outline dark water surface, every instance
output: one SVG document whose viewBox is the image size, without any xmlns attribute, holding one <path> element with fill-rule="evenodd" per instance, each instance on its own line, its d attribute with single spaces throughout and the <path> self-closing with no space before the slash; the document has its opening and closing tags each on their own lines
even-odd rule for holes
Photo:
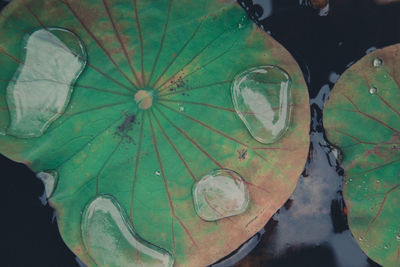
<svg viewBox="0 0 400 267">
<path fill-rule="evenodd" d="M 336 159 L 338 151 L 331 147 L 325 139 L 322 121 L 322 113 L 323 107 L 335 82 L 346 69 L 366 54 L 376 49 L 400 42 L 400 3 L 378 6 L 371 0 L 330 0 L 329 13 L 317 12 L 305 4 L 300 5 L 298 0 L 254 0 L 255 6 L 250 0 L 240 1 L 252 17 L 269 33 L 289 50 L 301 66 L 309 89 L 312 121 L 310 129 L 311 143 L 308 161 L 294 193 L 285 205 L 274 216 L 262 230 L 236 251 L 213 266 L 243 266 L 356 267 L 380 266 L 368 258 L 359 248 L 348 229 L 341 192 L 343 172 Z M 57 228 L 54 211 L 47 204 L 44 195 L 44 187 L 31 171 L 23 165 L 12 162 L 0 155 L 0 167 L 2 171 L 2 195 L 7 198 L 1 202 L 1 211 L 2 231 L 0 240 L 1 248 L 1 266 L 36 266 L 47 267 L 80 266 L 79 262 L 62 241 Z M 0 1 L 0 10 L 8 1 Z"/>
</svg>

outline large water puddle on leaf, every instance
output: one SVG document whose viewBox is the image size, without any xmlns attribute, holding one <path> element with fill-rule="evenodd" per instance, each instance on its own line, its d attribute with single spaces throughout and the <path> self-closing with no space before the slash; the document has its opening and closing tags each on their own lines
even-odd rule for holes
<svg viewBox="0 0 400 267">
<path fill-rule="evenodd" d="M 289 75 L 282 69 L 276 66 L 261 66 L 252 68 L 241 73 L 236 76 L 231 86 L 234 107 L 237 113 L 251 134 L 257 141 L 267 144 L 273 143 L 279 140 L 288 128 L 290 123 L 290 119 L 291 101 L 290 97 L 291 81 Z"/>
<path fill-rule="evenodd" d="M 231 216 L 237 215 L 242 213 L 246 210 L 249 203 L 249 193 L 243 179 L 240 175 L 233 171 L 225 169 L 220 169 L 212 172 L 201 178 L 201 180 L 196 183 L 193 188 L 193 197 L 195 210 L 199 217 L 207 221 L 214 221 Z"/>
<path fill-rule="evenodd" d="M 27 36 L 24 45 L 25 60 L 19 67 L 15 73 L 13 78 L 8 84 L 6 97 L 8 108 L 10 112 L 10 123 L 6 134 L 24 138 L 41 136 L 53 121 L 60 117 L 67 106 L 73 90 L 73 85 L 83 70 L 86 64 L 86 53 L 82 43 L 76 35 L 67 30 L 59 28 L 49 28 L 47 29 L 40 29 Z"/>
<path fill-rule="evenodd" d="M 111 267 L 124 266 L 140 266 L 145 267 L 149 266 L 160 267 L 172 267 L 174 261 L 170 253 L 143 240 L 134 230 L 131 226 L 128 218 L 124 211 L 115 198 L 107 195 L 103 195 L 96 198 L 87 206 L 83 214 L 82 221 L 82 235 L 83 241 L 88 253 L 98 266 L 107 266 Z"/>
</svg>

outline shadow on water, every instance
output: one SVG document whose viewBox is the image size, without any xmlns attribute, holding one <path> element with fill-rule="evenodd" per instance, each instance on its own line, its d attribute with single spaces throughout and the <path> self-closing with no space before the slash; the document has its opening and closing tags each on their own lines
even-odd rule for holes
<svg viewBox="0 0 400 267">
<path fill-rule="evenodd" d="M 238 0 L 258 24 L 288 49 L 299 63 L 309 88 L 312 121 L 310 129 L 311 143 L 308 161 L 294 193 L 284 206 L 273 217 L 262 230 L 250 239 L 235 252 L 213 265 L 217 267 L 228 266 L 246 267 L 266 266 L 349 267 L 364 267 L 379 266 L 365 256 L 356 243 L 348 229 L 341 189 L 343 178 L 343 172 L 336 159 L 339 152 L 325 140 L 322 122 L 322 110 L 331 90 L 341 73 L 367 53 L 385 46 L 400 42 L 400 4 L 383 5 L 379 6 L 375 5 L 372 0 L 330 0 L 329 13 L 322 13 L 312 9 L 306 1 L 292 0 L 254 0 L 254 6 L 251 0 Z M 7 171 L 3 187 L 7 200 L 3 214 L 7 214 L 3 220 L 10 224 L 1 243 L 1 249 L 6 257 L 2 259 L 6 266 L 51 266 L 83 266 L 67 248 L 59 235 L 53 211 L 48 205 L 43 197 L 44 188 L 41 183 L 27 167 L 11 162 L 0 155 L 0 168 Z M 0 9 L 7 3 L 0 0 Z"/>
</svg>

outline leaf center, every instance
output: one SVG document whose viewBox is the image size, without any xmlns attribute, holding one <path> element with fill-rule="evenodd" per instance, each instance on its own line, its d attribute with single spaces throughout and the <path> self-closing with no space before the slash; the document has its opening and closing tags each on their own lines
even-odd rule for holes
<svg viewBox="0 0 400 267">
<path fill-rule="evenodd" d="M 153 91 L 149 90 L 140 90 L 135 94 L 134 98 L 139 108 L 144 110 L 148 109 L 152 106 L 153 100 Z"/>
</svg>

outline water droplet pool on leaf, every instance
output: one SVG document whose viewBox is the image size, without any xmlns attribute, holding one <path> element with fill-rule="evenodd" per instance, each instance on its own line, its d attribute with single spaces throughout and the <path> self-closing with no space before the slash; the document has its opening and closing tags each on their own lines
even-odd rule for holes
<svg viewBox="0 0 400 267">
<path fill-rule="evenodd" d="M 114 197 L 107 195 L 103 195 L 97 197 L 86 207 L 82 216 L 82 223 L 81 227 L 83 243 L 88 253 L 98 266 L 149 266 L 172 267 L 174 260 L 169 252 L 146 241 L 139 236 L 132 227 L 126 213 Z"/>
<path fill-rule="evenodd" d="M 201 178 L 193 187 L 193 197 L 195 210 L 199 217 L 207 221 L 215 221 L 223 218 L 240 214 L 246 210 L 249 202 L 249 195 L 247 187 L 242 177 L 234 171 L 225 169 L 219 169 L 208 174 Z"/>
<path fill-rule="evenodd" d="M 237 113 L 253 137 L 258 141 L 265 144 L 270 144 L 276 142 L 284 135 L 290 124 L 291 99 L 290 95 L 291 89 L 291 83 L 290 76 L 282 69 L 276 66 L 270 65 L 265 66 L 261 66 L 249 69 L 237 75 L 234 80 L 231 87 L 232 98 L 234 107 Z"/>
<path fill-rule="evenodd" d="M 369 89 L 369 93 L 373 95 L 377 93 L 377 88 L 376 87 L 372 87 Z"/>
<path fill-rule="evenodd" d="M 13 78 L 7 87 L 6 95 L 8 108 L 10 112 L 10 124 L 7 130 L 7 134 L 23 138 L 38 137 L 44 133 L 51 123 L 60 117 L 68 105 L 73 89 L 73 85 L 82 72 L 87 62 L 85 50 L 82 43 L 75 34 L 65 29 L 59 28 L 46 28 L 37 30 L 25 38 L 24 50 L 25 52 L 25 60 L 16 71 Z"/>
</svg>

